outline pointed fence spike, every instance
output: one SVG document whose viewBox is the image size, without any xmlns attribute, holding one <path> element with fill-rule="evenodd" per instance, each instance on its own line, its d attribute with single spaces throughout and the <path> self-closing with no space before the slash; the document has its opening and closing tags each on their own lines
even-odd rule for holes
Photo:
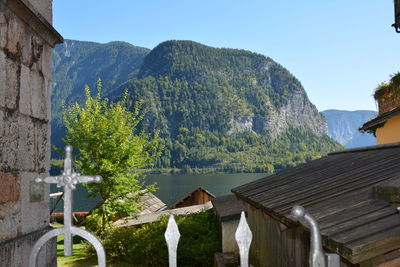
<svg viewBox="0 0 400 267">
<path fill-rule="evenodd" d="M 164 234 L 167 243 L 169 255 L 169 267 L 176 267 L 177 265 L 177 249 L 180 237 L 180 235 L 179 230 L 173 215 L 170 215 L 168 222 L 168 225 L 166 230 L 165 235 Z"/>
<path fill-rule="evenodd" d="M 240 221 L 237 229 L 235 234 L 235 238 L 239 248 L 240 256 L 240 267 L 248 267 L 249 265 L 248 259 L 249 257 L 249 252 L 252 239 L 252 233 L 247 222 L 245 215 L 245 214 L 242 210 Z"/>
</svg>

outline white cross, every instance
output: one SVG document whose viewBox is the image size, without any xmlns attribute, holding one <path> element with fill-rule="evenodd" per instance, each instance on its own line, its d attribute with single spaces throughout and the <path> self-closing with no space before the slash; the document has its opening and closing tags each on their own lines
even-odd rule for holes
<svg viewBox="0 0 400 267">
<path fill-rule="evenodd" d="M 74 171 L 72 165 L 72 146 L 66 146 L 65 151 L 64 170 L 60 176 L 50 176 L 43 179 L 41 178 L 37 178 L 34 180 L 38 183 L 57 184 L 57 187 L 64 187 L 64 226 L 65 230 L 64 241 L 64 256 L 72 256 L 72 235 L 70 230 L 72 226 L 72 208 L 73 204 L 72 191 L 76 188 L 75 184 L 96 182 L 97 183 L 101 182 L 102 178 L 101 176 L 82 176 Z"/>
</svg>

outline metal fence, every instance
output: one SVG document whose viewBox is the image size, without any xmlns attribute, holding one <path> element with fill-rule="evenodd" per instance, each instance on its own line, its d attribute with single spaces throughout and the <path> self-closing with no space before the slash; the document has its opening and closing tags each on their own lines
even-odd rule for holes
<svg viewBox="0 0 400 267">
<path fill-rule="evenodd" d="M 42 183 L 57 184 L 58 187 L 64 187 L 64 227 L 51 230 L 41 237 L 35 244 L 30 254 L 29 263 L 29 267 L 36 267 L 38 255 L 42 246 L 51 239 L 59 235 L 64 235 L 64 256 L 72 256 L 72 235 L 78 235 L 85 239 L 94 246 L 97 254 L 99 267 L 106 267 L 106 256 L 104 248 L 99 239 L 90 232 L 72 225 L 72 190 L 74 190 L 76 184 L 82 183 L 101 182 L 102 178 L 99 176 L 87 176 L 74 172 L 72 165 L 72 147 L 68 145 L 65 149 L 64 172 L 59 176 L 52 176 L 44 178 L 37 178 L 35 182 Z M 323 252 L 320 233 L 318 225 L 314 218 L 305 212 L 304 208 L 300 206 L 294 206 L 291 213 L 294 218 L 307 224 L 310 229 L 311 238 L 309 264 L 310 267 L 340 267 L 340 257 L 336 254 L 329 254 Z M 236 242 L 239 248 L 240 262 L 241 267 L 249 267 L 249 254 L 252 237 L 252 233 L 247 222 L 244 211 L 242 214 L 235 235 Z M 165 233 L 165 237 L 169 254 L 169 267 L 177 267 L 177 251 L 180 235 L 178 227 L 172 214 L 169 219 L 167 228 Z"/>
</svg>

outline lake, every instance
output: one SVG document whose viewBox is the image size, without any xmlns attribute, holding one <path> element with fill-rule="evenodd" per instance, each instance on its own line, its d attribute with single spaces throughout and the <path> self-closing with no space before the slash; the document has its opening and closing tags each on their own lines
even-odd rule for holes
<svg viewBox="0 0 400 267">
<path fill-rule="evenodd" d="M 153 193 L 169 206 L 175 203 L 192 191 L 200 187 L 204 188 L 217 197 L 229 194 L 231 194 L 231 189 L 240 185 L 265 177 L 266 173 L 240 173 L 238 174 L 179 174 L 163 175 L 159 174 L 155 175 L 148 175 L 146 179 L 147 183 L 157 183 L 157 191 Z M 78 185 L 78 186 L 74 193 L 74 211 L 87 211 L 94 206 L 98 200 L 86 198 L 87 192 L 85 187 Z M 52 185 L 51 192 L 55 192 L 62 191 L 62 189 Z M 61 205 L 56 211 L 62 211 Z M 51 205 L 54 205 L 53 200 Z"/>
</svg>

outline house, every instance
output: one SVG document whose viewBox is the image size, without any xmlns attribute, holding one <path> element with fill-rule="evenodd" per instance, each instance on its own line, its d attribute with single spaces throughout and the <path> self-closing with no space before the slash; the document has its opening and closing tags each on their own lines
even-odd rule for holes
<svg viewBox="0 0 400 267">
<path fill-rule="evenodd" d="M 0 266 L 28 266 L 29 253 L 37 240 L 50 230 L 49 223 L 49 185 L 35 184 L 34 179 L 39 176 L 47 176 L 50 165 L 50 97 L 52 83 L 51 76 L 51 58 L 52 48 L 58 43 L 63 42 L 63 38 L 52 26 L 52 0 L 0 0 L 0 175 Z M 39 266 L 56 266 L 56 240 L 52 240 L 43 248 L 39 257 Z"/>
<path fill-rule="evenodd" d="M 121 227 L 138 226 L 144 224 L 153 222 L 158 220 L 161 216 L 178 215 L 183 215 L 195 213 L 205 210 L 209 210 L 213 208 L 213 204 L 209 201 L 215 197 L 206 190 L 200 187 L 199 188 L 190 193 L 185 197 L 172 206 L 171 209 L 167 209 L 167 206 L 159 199 L 151 193 L 146 193 L 138 204 L 142 206 L 142 209 L 139 214 L 138 218 L 132 219 L 123 218 L 115 222 L 114 225 Z"/>
<path fill-rule="evenodd" d="M 180 200 L 178 202 L 171 206 L 171 209 L 186 207 L 190 206 L 195 205 L 205 204 L 215 198 L 215 196 L 206 190 L 200 187 L 199 187 Z"/>
<path fill-rule="evenodd" d="M 298 224 L 290 214 L 294 204 L 302 205 L 309 214 L 315 218 L 320 228 L 324 251 L 340 254 L 341 266 L 353 267 L 374 266 L 387 267 L 400 265 L 400 216 L 398 208 L 400 200 L 400 92 L 398 83 L 400 75 L 395 75 L 389 84 L 375 94 L 379 104 L 379 116 L 365 124 L 361 129 L 375 132 L 378 145 L 335 152 L 321 158 L 233 189 L 232 192 L 248 206 L 248 221 L 253 234 L 253 238 L 250 254 L 250 264 L 257 266 L 308 266 L 308 261 L 310 246 L 310 234 L 307 224 Z"/>
</svg>

